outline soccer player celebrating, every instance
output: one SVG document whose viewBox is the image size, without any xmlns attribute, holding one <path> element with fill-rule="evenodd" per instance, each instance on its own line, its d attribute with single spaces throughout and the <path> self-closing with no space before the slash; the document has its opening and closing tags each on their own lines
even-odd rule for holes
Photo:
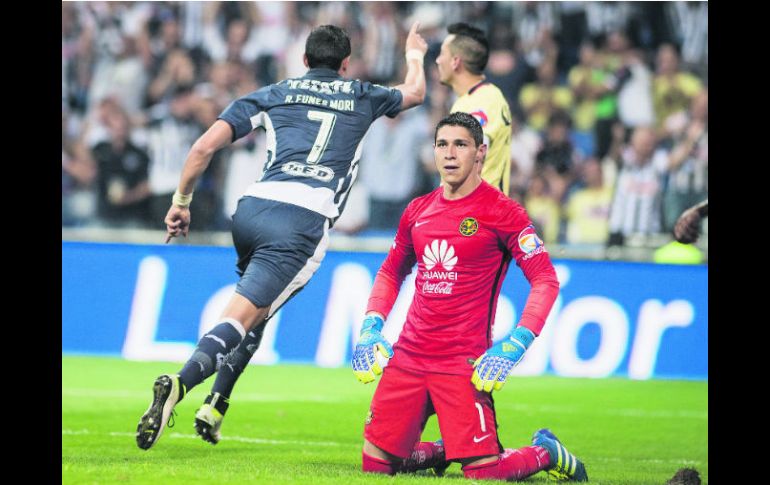
<svg viewBox="0 0 770 485">
<path fill-rule="evenodd" d="M 451 108 L 451 112 L 466 112 L 474 116 L 482 126 L 484 137 L 484 144 L 489 148 L 485 158 L 479 166 L 482 179 L 505 194 L 509 193 L 510 167 L 511 117 L 510 107 L 500 89 L 486 80 L 483 73 L 489 57 L 489 45 L 484 32 L 465 23 L 455 23 L 448 27 L 449 34 L 443 41 L 437 61 L 440 83 L 450 86 L 458 98 Z"/>
<path fill-rule="evenodd" d="M 222 421 L 233 386 L 259 345 L 265 322 L 308 282 L 321 263 L 328 245 L 328 231 L 342 212 L 350 189 L 357 176 L 362 140 L 373 121 L 383 115 L 394 117 L 401 111 L 422 104 L 425 94 L 423 59 L 428 46 L 417 31 L 420 23 L 414 22 L 405 42 L 407 66 L 404 83 L 392 88 L 344 78 L 350 61 L 351 46 L 348 35 L 339 27 L 326 25 L 315 28 L 307 37 L 304 61 L 309 70 L 304 76 L 264 87 L 232 102 L 205 133 L 193 145 L 186 159 L 178 188 L 166 217 L 167 239 L 188 234 L 190 226 L 190 205 L 195 185 L 216 151 L 258 128 L 266 129 L 268 158 L 261 179 L 248 187 L 233 216 L 232 236 L 238 256 L 239 283 L 218 324 L 201 338 L 192 356 L 178 373 L 161 375 L 154 381 L 152 402 L 138 424 L 136 438 L 139 448 L 148 449 L 157 443 L 176 405 L 192 388 L 219 370 L 218 378 L 204 404 L 196 413 L 195 430 L 205 440 L 216 444 L 219 440 Z"/>
<path fill-rule="evenodd" d="M 477 479 L 520 480 L 542 470 L 559 479 L 587 481 L 585 466 L 546 428 L 535 432 L 531 446 L 505 450 L 498 440 L 495 410 L 490 392 L 501 389 L 510 373 L 542 329 L 560 288 L 550 258 L 523 208 L 480 178 L 477 169 L 486 151 L 480 124 L 468 113 L 454 113 L 438 122 L 434 138 L 435 163 L 443 179 L 443 186 L 410 202 L 401 219 L 395 241 L 376 277 L 368 303 L 366 317 L 352 360 L 354 373 L 361 383 L 372 382 L 377 374 L 383 373 L 370 407 L 364 432 L 363 471 L 389 474 L 431 467 L 443 470 L 451 460 L 461 462 L 465 477 Z M 520 320 L 508 338 L 492 346 L 492 326 L 501 285 L 512 259 L 521 269 L 532 287 Z M 393 348 L 380 333 L 402 283 L 417 262 L 414 298 L 398 340 Z M 418 442 L 429 415 L 436 413 L 444 443 Z M 375 357 L 376 351 L 391 359 L 384 372 Z"/>
</svg>

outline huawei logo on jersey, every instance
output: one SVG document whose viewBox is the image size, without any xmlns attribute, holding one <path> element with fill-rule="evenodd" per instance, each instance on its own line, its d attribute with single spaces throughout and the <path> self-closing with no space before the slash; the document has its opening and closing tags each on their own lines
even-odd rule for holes
<svg viewBox="0 0 770 485">
<path fill-rule="evenodd" d="M 433 269 L 439 262 L 446 271 L 451 271 L 457 263 L 458 258 L 454 254 L 454 250 L 453 246 L 449 246 L 446 240 L 435 240 L 428 246 L 426 244 L 423 256 L 423 262 L 425 263 L 427 271 Z"/>
</svg>

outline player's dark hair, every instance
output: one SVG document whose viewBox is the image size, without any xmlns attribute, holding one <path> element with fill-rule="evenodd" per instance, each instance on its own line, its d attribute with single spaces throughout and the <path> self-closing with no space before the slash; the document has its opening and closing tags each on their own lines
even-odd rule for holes
<svg viewBox="0 0 770 485">
<path fill-rule="evenodd" d="M 330 25 L 323 25 L 313 29 L 306 40 L 305 53 L 310 68 L 327 68 L 335 70 L 339 70 L 343 59 L 347 58 L 351 53 L 351 46 L 349 37 L 344 30 L 336 26 Z"/>
<path fill-rule="evenodd" d="M 437 138 L 437 134 L 440 128 L 444 126 L 460 126 L 466 128 L 472 136 L 477 147 L 483 143 L 483 131 L 481 126 L 477 119 L 468 113 L 460 112 L 454 112 L 442 119 L 437 125 L 434 134 L 434 145 Z"/>
<path fill-rule="evenodd" d="M 448 25 L 448 33 L 456 35 L 450 44 L 450 48 L 454 54 L 460 55 L 468 71 L 477 75 L 483 72 L 487 64 L 489 56 L 489 43 L 483 31 L 464 22 L 461 22 Z"/>
</svg>

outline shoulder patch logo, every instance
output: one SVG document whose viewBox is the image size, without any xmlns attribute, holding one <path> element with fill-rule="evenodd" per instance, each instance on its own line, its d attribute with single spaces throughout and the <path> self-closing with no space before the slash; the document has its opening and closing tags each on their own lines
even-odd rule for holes
<svg viewBox="0 0 770 485">
<path fill-rule="evenodd" d="M 531 253 L 544 246 L 543 242 L 537 235 L 533 225 L 528 225 L 525 229 L 521 231 L 518 237 L 519 248 L 526 254 Z"/>
<path fill-rule="evenodd" d="M 488 117 L 485 112 L 481 109 L 478 110 L 470 113 L 473 116 L 477 119 L 482 127 L 483 128 L 488 122 Z"/>
<path fill-rule="evenodd" d="M 471 236 L 477 232 L 479 227 L 478 222 L 474 218 L 470 217 L 466 217 L 461 223 L 459 227 L 459 231 L 461 235 L 466 236 Z"/>
</svg>

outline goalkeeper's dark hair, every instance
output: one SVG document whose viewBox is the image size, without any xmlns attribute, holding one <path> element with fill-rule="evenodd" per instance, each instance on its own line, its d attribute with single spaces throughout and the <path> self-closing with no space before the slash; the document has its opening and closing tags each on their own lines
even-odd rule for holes
<svg viewBox="0 0 770 485">
<path fill-rule="evenodd" d="M 483 131 L 481 126 L 477 119 L 468 113 L 460 112 L 454 112 L 440 120 L 436 127 L 434 134 L 434 145 L 437 138 L 437 134 L 440 128 L 444 126 L 460 126 L 466 128 L 472 136 L 477 147 L 483 143 Z"/>
<path fill-rule="evenodd" d="M 342 29 L 333 25 L 323 25 L 313 29 L 306 40 L 305 49 L 309 68 L 328 68 L 336 71 L 340 69 L 342 61 L 351 54 L 351 48 L 350 39 L 347 33 Z"/>
<path fill-rule="evenodd" d="M 449 45 L 450 49 L 452 53 L 460 56 L 467 70 L 472 73 L 477 75 L 482 74 L 487 64 L 489 56 L 489 44 L 484 32 L 480 29 L 463 22 L 448 25 L 448 32 L 456 36 Z"/>
</svg>

